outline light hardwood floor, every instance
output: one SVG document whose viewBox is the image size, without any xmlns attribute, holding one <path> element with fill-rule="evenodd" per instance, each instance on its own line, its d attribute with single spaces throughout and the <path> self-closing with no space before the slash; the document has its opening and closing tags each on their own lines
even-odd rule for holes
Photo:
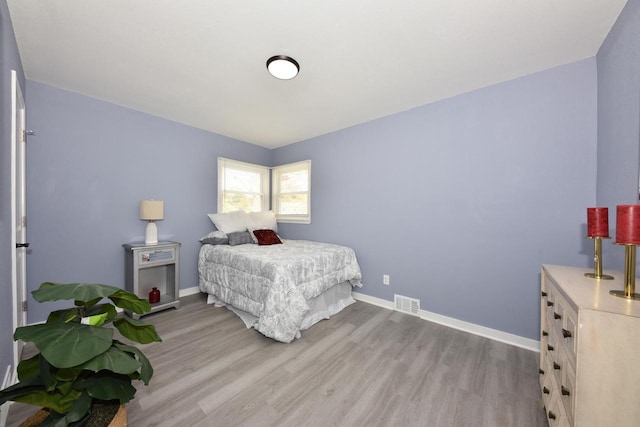
<svg viewBox="0 0 640 427">
<path fill-rule="evenodd" d="M 358 302 L 329 320 L 322 321 L 303 333 L 303 337 L 289 344 L 278 343 L 244 327 L 240 319 L 226 309 L 206 305 L 204 295 L 194 295 L 183 299 L 183 307 L 157 313 L 143 318 L 155 325 L 164 342 L 142 346 L 154 367 L 155 373 L 148 388 L 139 384 L 136 399 L 127 405 L 129 425 L 133 427 L 166 426 L 488 426 L 547 426 L 541 402 L 536 353 L 452 329 L 397 312 Z M 32 407 L 14 404 L 10 412 L 8 426 L 15 426 Z"/>
</svg>

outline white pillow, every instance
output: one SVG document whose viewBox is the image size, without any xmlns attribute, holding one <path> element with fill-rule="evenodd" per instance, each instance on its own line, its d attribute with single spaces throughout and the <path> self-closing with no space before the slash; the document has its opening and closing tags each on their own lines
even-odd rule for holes
<svg viewBox="0 0 640 427">
<path fill-rule="evenodd" d="M 247 231 L 250 221 L 249 217 L 246 212 L 240 210 L 227 213 L 215 213 L 207 214 L 218 230 L 228 235 L 229 234 L 235 232 Z"/>
<path fill-rule="evenodd" d="M 270 229 L 277 232 L 277 223 L 275 215 L 273 211 L 263 211 L 259 212 L 253 212 L 247 213 L 250 219 L 250 223 L 248 229 L 252 238 L 254 243 L 258 243 L 258 238 L 254 235 L 253 231 L 263 229 Z"/>
<path fill-rule="evenodd" d="M 262 211 L 260 212 L 252 212 L 248 213 L 251 223 L 249 224 L 249 228 L 258 229 L 269 229 L 273 230 L 277 232 L 277 223 L 275 215 L 273 211 Z"/>
</svg>

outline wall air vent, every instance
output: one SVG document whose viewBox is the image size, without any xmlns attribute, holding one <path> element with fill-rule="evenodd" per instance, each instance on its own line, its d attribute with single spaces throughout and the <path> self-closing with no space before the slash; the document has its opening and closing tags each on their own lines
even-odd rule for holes
<svg viewBox="0 0 640 427">
<path fill-rule="evenodd" d="M 419 315 L 420 305 L 420 300 L 407 297 L 396 294 L 394 296 L 394 310 L 398 311 L 413 315 Z"/>
</svg>

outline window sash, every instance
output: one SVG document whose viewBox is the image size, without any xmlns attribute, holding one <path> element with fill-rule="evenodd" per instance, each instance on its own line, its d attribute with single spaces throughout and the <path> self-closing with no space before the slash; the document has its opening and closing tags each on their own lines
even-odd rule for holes
<svg viewBox="0 0 640 427">
<path fill-rule="evenodd" d="M 311 172 L 311 161 L 304 161 L 272 168 L 272 206 L 278 221 L 282 222 L 305 223 L 310 223 L 310 212 L 311 190 L 310 186 Z M 307 175 L 307 180 L 305 184 L 305 189 L 294 191 L 281 191 L 282 184 L 281 177 L 287 173 L 291 173 L 303 170 Z M 304 208 L 304 213 L 297 214 L 289 213 L 282 213 L 283 209 L 282 198 L 289 196 L 294 196 L 297 195 L 302 195 L 306 196 L 306 205 Z"/>
<path fill-rule="evenodd" d="M 261 166 L 219 157 L 218 162 L 218 212 L 227 212 L 239 209 L 250 211 L 260 210 L 264 211 L 269 209 L 269 168 Z M 240 188 L 229 188 L 227 176 L 228 170 L 236 170 L 259 175 L 259 188 L 252 188 L 248 191 L 244 191 Z M 233 195 L 246 196 L 246 202 L 241 204 L 242 206 L 234 206 L 230 207 L 225 201 L 229 195 Z M 252 201 L 256 197 L 260 198 L 258 206 Z M 246 186 L 251 187 L 251 185 Z"/>
</svg>

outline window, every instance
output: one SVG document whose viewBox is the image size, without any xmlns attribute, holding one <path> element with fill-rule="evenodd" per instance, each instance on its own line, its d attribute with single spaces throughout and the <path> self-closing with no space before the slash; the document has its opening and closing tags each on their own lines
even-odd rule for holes
<svg viewBox="0 0 640 427">
<path fill-rule="evenodd" d="M 303 161 L 301 162 L 279 166 L 272 169 L 272 207 L 278 220 L 284 222 L 310 223 L 310 177 L 311 161 Z"/>
<path fill-rule="evenodd" d="M 249 212 L 269 210 L 269 168 L 219 157 L 218 160 L 218 212 L 221 213 L 242 210 Z"/>
<path fill-rule="evenodd" d="M 269 202 L 279 222 L 310 223 L 310 175 L 311 161 L 305 161 L 279 166 L 271 169 L 263 166 L 218 157 L 218 212 L 222 213 L 243 210 L 247 212 L 265 211 L 270 209 Z M 272 188 L 270 192 L 269 180 L 271 176 Z"/>
</svg>

